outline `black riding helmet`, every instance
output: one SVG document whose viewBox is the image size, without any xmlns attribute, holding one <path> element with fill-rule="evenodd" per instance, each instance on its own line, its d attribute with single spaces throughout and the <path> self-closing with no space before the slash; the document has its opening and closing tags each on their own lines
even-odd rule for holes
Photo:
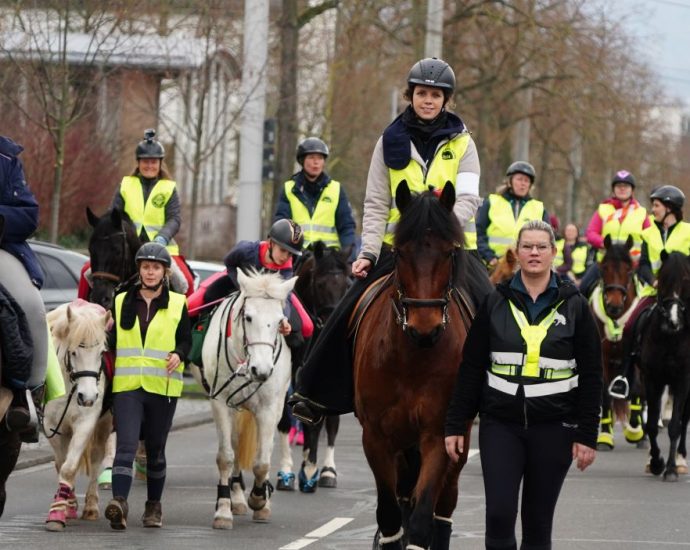
<svg viewBox="0 0 690 550">
<path fill-rule="evenodd" d="M 448 63 L 438 58 L 433 57 L 423 59 L 414 64 L 410 70 L 407 79 L 408 85 L 412 88 L 416 85 L 422 85 L 444 89 L 444 94 L 447 90 L 447 96 L 453 92 L 456 84 L 456 80 L 454 72 Z"/>
<path fill-rule="evenodd" d="M 619 170 L 612 179 L 611 184 L 612 189 L 616 183 L 625 183 L 630 185 L 634 189 L 636 184 L 634 176 L 626 170 Z"/>
<path fill-rule="evenodd" d="M 272 241 L 293 254 L 298 256 L 302 256 L 302 249 L 304 241 L 304 235 L 301 227 L 293 221 L 288 219 L 282 219 L 275 222 L 271 227 L 268 236 Z"/>
<path fill-rule="evenodd" d="M 673 210 L 681 211 L 683 207 L 685 199 L 684 193 L 679 188 L 672 185 L 662 185 L 651 192 L 650 199 L 655 199 L 660 201 Z"/>
<path fill-rule="evenodd" d="M 531 183 L 533 183 L 536 177 L 536 173 L 534 168 L 529 162 L 523 161 L 516 161 L 511 164 L 508 168 L 506 172 L 506 176 L 510 178 L 513 175 L 517 173 L 522 173 L 530 178 Z"/>
<path fill-rule="evenodd" d="M 144 133 L 144 139 L 136 146 L 136 160 L 148 158 L 163 159 L 165 155 L 165 151 L 164 148 L 160 142 L 154 139 L 156 133 L 155 129 L 147 129 Z"/>
<path fill-rule="evenodd" d="M 303 161 L 307 154 L 317 153 L 323 155 L 326 159 L 329 155 L 329 149 L 325 142 L 316 137 L 309 137 L 299 142 L 296 152 L 296 159 L 300 165 L 303 165 Z"/>
<path fill-rule="evenodd" d="M 172 262 L 170 254 L 162 244 L 155 242 L 149 242 L 142 245 L 137 252 L 135 256 L 135 260 L 138 266 L 140 262 L 145 260 L 158 262 L 164 265 L 165 267 L 170 268 Z"/>
</svg>

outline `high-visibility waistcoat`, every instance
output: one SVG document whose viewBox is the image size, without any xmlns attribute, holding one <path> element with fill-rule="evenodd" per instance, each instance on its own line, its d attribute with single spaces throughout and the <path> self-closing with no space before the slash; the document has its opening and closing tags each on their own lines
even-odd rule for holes
<svg viewBox="0 0 690 550">
<path fill-rule="evenodd" d="M 312 215 L 308 209 L 293 192 L 296 183 L 293 179 L 284 183 L 286 195 L 290 204 L 292 220 L 301 226 L 304 233 L 304 247 L 319 240 L 324 242 L 329 247 L 340 249 L 340 241 L 336 226 L 336 212 L 339 201 L 341 184 L 333 179 L 324 187 Z"/>
<path fill-rule="evenodd" d="M 477 240 L 476 221 L 474 215 L 466 224 L 464 228 L 465 240 L 465 250 L 477 250 Z"/>
<path fill-rule="evenodd" d="M 135 225 L 138 236 L 143 227 L 150 241 L 152 241 L 165 224 L 165 207 L 174 192 L 176 185 L 175 181 L 162 179 L 157 181 L 151 191 L 145 205 L 142 186 L 138 177 L 132 176 L 127 176 L 122 179 L 120 190 L 125 206 L 125 211 Z M 179 255 L 179 247 L 172 239 L 166 248 L 171 255 Z"/>
<path fill-rule="evenodd" d="M 618 209 L 612 204 L 605 203 L 598 206 L 598 213 L 603 223 L 601 236 L 604 238 L 609 235 L 613 244 L 625 244 L 628 236 L 632 236 L 633 240 L 633 246 L 630 253 L 634 263 L 638 262 L 641 251 L 642 235 L 644 221 L 647 216 L 646 208 L 640 206 L 630 207 L 625 218 L 621 223 L 620 218 L 622 210 Z M 597 252 L 597 260 L 602 261 L 605 253 L 604 249 Z"/>
<path fill-rule="evenodd" d="M 498 257 L 502 257 L 509 247 L 515 244 L 519 230 L 528 221 L 543 219 L 544 207 L 542 202 L 533 198 L 527 201 L 522 208 L 516 221 L 511 203 L 504 196 L 497 194 L 491 194 L 488 199 L 490 203 L 488 214 L 490 222 L 486 230 L 489 246 Z"/>
<path fill-rule="evenodd" d="M 389 245 L 393 244 L 394 233 L 396 225 L 400 217 L 400 213 L 395 204 L 395 196 L 397 188 L 401 181 L 405 180 L 412 193 L 421 193 L 428 190 L 429 185 L 442 189 L 449 180 L 455 186 L 460 162 L 466 151 L 470 138 L 469 133 L 465 132 L 457 135 L 449 141 L 441 145 L 437 150 L 426 173 L 424 167 L 415 160 L 411 158 L 407 166 L 400 170 L 389 168 L 389 172 L 391 196 L 391 203 L 389 216 L 386 227 L 386 231 L 383 241 Z"/>
<path fill-rule="evenodd" d="M 653 273 L 656 277 L 661 266 L 661 253 L 664 249 L 667 253 L 676 252 L 680 252 L 686 255 L 690 255 L 690 223 L 680 221 L 675 227 L 664 243 L 658 226 L 654 223 L 642 232 L 642 236 L 647 245 L 647 250 Z"/>
<path fill-rule="evenodd" d="M 575 247 L 571 250 L 572 262 L 571 271 L 576 275 L 582 274 L 586 269 L 586 264 L 588 252 L 588 246 L 584 243 L 577 243 Z M 557 253 L 553 263 L 553 267 L 560 267 L 564 262 L 564 253 L 565 239 L 560 239 L 556 241 Z"/>
<path fill-rule="evenodd" d="M 511 313 L 520 331 L 525 347 L 523 352 L 491 351 L 491 365 L 488 380 L 489 385 L 499 391 L 515 395 L 519 384 L 505 380 L 505 377 L 519 377 L 535 379 L 538 383 L 524 385 L 525 398 L 538 397 L 565 392 L 578 386 L 576 359 L 558 359 L 541 356 L 541 346 L 550 328 L 556 323 L 564 323 L 565 317 L 556 310 L 565 302 L 558 302 L 547 316 L 535 325 L 531 325 L 522 311 L 509 300 Z"/>
<path fill-rule="evenodd" d="M 134 326 L 127 331 L 118 325 L 117 334 L 115 370 L 113 380 L 113 392 L 131 391 L 141 387 L 148 392 L 173 397 L 180 397 L 183 389 L 183 363 L 173 372 L 169 374 L 166 368 L 168 354 L 176 348 L 176 332 L 186 301 L 186 296 L 170 291 L 168 308 L 157 310 L 147 329 L 145 342 L 142 342 L 139 320 L 135 319 Z M 116 296 L 115 303 L 116 318 L 119 323 L 122 318 L 122 306 L 126 293 L 121 293 Z"/>
</svg>

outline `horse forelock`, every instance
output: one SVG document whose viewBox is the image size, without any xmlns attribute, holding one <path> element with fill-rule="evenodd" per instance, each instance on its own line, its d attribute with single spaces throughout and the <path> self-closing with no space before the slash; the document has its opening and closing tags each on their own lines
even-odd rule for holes
<svg viewBox="0 0 690 550">
<path fill-rule="evenodd" d="M 607 248 L 603 259 L 601 262 L 601 266 L 611 263 L 617 264 L 624 263 L 627 265 L 632 267 L 632 259 L 629 250 L 625 245 L 619 244 L 613 244 L 608 248 Z"/>
<path fill-rule="evenodd" d="M 57 346 L 64 349 L 74 349 L 83 344 L 88 346 L 97 345 L 105 345 L 106 335 L 103 324 L 104 309 L 94 304 L 87 306 L 78 306 L 72 305 L 69 316 L 67 311 L 71 304 L 65 304 L 48 314 L 48 318 Z"/>
<path fill-rule="evenodd" d="M 240 286 L 244 297 L 249 298 L 258 298 L 283 299 L 285 294 L 282 285 L 285 281 L 279 273 L 259 273 L 253 270 L 249 270 L 248 277 L 242 279 Z"/>
<path fill-rule="evenodd" d="M 413 197 L 397 224 L 394 238 L 395 246 L 402 246 L 409 242 L 418 241 L 425 236 L 425 230 L 436 235 L 442 240 L 453 243 L 462 243 L 464 239 L 463 230 L 453 212 L 445 209 L 435 195 L 428 191 Z"/>
</svg>

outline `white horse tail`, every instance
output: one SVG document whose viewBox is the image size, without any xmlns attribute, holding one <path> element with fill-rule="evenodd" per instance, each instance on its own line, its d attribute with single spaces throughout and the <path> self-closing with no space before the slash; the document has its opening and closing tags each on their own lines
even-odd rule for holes
<svg viewBox="0 0 690 550">
<path fill-rule="evenodd" d="M 240 409 L 234 416 L 234 424 L 233 428 L 238 435 L 238 451 L 236 461 L 240 469 L 244 470 L 252 467 L 257 450 L 258 444 L 257 445 L 258 434 L 256 420 L 253 413 L 246 409 Z"/>
</svg>

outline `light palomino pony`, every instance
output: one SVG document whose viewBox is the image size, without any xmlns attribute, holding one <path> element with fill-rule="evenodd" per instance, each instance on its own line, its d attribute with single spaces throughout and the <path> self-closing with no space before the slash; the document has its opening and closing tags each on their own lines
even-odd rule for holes
<svg viewBox="0 0 690 550">
<path fill-rule="evenodd" d="M 112 430 L 112 414 L 108 411 L 104 415 L 102 410 L 106 381 L 101 368 L 101 358 L 106 346 L 106 326 L 110 318 L 110 313 L 100 306 L 78 299 L 70 304 L 64 304 L 47 315 L 59 362 L 67 391 L 66 395 L 45 404 L 44 431 L 54 450 L 56 467 L 58 474 L 58 490 L 51 505 L 46 525 L 48 531 L 63 531 L 68 520 L 77 519 L 78 502 L 74 492 L 76 476 L 81 464 L 85 465 L 90 479 L 86 494 L 82 519 L 95 520 L 99 517 L 98 500 L 97 469 L 103 457 L 106 441 Z"/>
<path fill-rule="evenodd" d="M 270 461 L 276 427 L 281 416 L 291 373 L 291 353 L 278 330 L 281 320 L 285 318 L 284 305 L 297 279 L 284 280 L 277 274 L 245 274 L 238 269 L 239 293 L 233 294 L 222 303 L 213 315 L 202 349 L 202 359 L 219 441 L 219 448 L 216 461 L 219 471 L 218 495 L 213 527 L 219 529 L 231 529 L 233 525 L 233 514 L 247 514 L 247 507 L 252 508 L 254 521 L 269 521 L 271 514 L 270 498 L 273 488 L 269 480 Z M 245 498 L 241 469 L 252 460 L 255 479 L 249 498 Z M 201 383 L 201 376 L 195 366 L 192 371 Z"/>
</svg>

